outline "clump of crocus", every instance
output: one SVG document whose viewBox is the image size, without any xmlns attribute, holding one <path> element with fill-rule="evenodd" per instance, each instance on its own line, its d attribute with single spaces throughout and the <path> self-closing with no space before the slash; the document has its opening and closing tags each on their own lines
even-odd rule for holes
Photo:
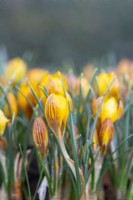
<svg viewBox="0 0 133 200">
<path fill-rule="evenodd" d="M 96 77 L 96 81 L 94 89 L 97 95 L 99 96 L 103 96 L 107 89 L 109 88 L 108 92 L 106 93 L 106 97 L 104 98 L 110 98 L 108 97 L 112 96 L 119 100 L 121 97 L 121 88 L 120 83 L 115 73 L 111 72 L 113 73 L 101 73 Z"/>
<path fill-rule="evenodd" d="M 43 158 L 46 156 L 48 149 L 48 133 L 47 128 L 42 118 L 38 117 L 36 117 L 33 124 L 32 132 L 33 140 L 35 144 L 35 146 L 39 149 L 40 153 Z"/>
<path fill-rule="evenodd" d="M 3 136 L 6 125 L 9 121 L 10 120 L 6 118 L 4 113 L 1 109 L 0 112 L 0 137 Z"/>
<path fill-rule="evenodd" d="M 11 60 L 10 60 L 7 65 L 6 70 L 6 74 L 7 80 L 11 80 L 12 84 L 20 83 L 24 78 L 26 73 L 27 67 L 26 63 L 21 59 L 19 58 L 15 58 Z"/>
<path fill-rule="evenodd" d="M 14 95 L 10 92 L 7 94 L 7 98 L 9 105 L 6 103 L 4 107 L 4 110 L 7 117 L 10 118 L 11 117 L 10 114 L 12 114 L 15 118 L 17 116 L 18 112 L 18 106 L 17 101 Z M 10 105 L 10 109 L 9 107 Z"/>
</svg>

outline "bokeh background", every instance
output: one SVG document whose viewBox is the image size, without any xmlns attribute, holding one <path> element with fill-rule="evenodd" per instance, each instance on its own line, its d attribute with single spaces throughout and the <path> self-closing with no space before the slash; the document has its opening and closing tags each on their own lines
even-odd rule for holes
<svg viewBox="0 0 133 200">
<path fill-rule="evenodd" d="M 34 65 L 41 66 L 43 65 L 52 67 L 57 66 L 61 66 L 65 63 L 71 63 L 78 68 L 83 66 L 89 62 L 98 63 L 101 65 L 115 65 L 121 58 L 126 57 L 132 59 L 133 57 L 133 0 L 0 0 L 0 54 L 6 52 L 9 58 L 20 56 L 30 60 L 31 59 Z"/>
</svg>

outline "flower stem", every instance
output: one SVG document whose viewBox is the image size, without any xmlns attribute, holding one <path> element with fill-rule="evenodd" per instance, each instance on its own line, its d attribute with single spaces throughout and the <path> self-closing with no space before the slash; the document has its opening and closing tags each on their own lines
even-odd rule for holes
<svg viewBox="0 0 133 200">
<path fill-rule="evenodd" d="M 63 139 L 62 137 L 58 137 L 58 142 L 60 146 L 62 154 L 63 154 L 63 158 L 64 157 L 72 172 L 75 178 L 76 179 L 77 179 L 76 174 L 76 172 L 73 160 L 70 158 L 66 150 Z"/>
</svg>

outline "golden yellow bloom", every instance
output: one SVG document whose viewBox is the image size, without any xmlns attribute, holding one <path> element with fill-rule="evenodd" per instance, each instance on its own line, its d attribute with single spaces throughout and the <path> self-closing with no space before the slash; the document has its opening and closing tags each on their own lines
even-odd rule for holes
<svg viewBox="0 0 133 200">
<path fill-rule="evenodd" d="M 68 103 L 68 99 L 63 96 L 54 94 L 51 94 L 47 99 L 44 112 L 45 112 L 45 116 L 50 127 L 53 132 L 57 137 L 61 137 L 63 135 L 66 125 L 67 119 L 69 114 Z"/>
<path fill-rule="evenodd" d="M 0 110 L 0 135 L 1 137 L 4 133 L 5 128 L 8 121 L 9 121 L 5 116 L 2 110 Z"/>
<path fill-rule="evenodd" d="M 19 91 L 18 92 L 18 103 L 20 107 L 28 119 L 30 119 L 32 115 L 33 111 L 31 106 L 27 99 L 25 98 L 28 98 L 30 102 L 34 105 L 35 100 L 34 99 L 33 94 L 31 92 L 30 88 L 28 84 L 22 84 L 19 89 L 21 90 Z"/>
<path fill-rule="evenodd" d="M 101 128 L 99 135 L 99 140 L 101 153 L 102 155 L 106 154 L 108 147 L 110 143 L 113 138 L 114 134 L 114 127 L 113 122 L 109 119 L 108 118 L 102 123 Z"/>
<path fill-rule="evenodd" d="M 43 120 L 41 119 L 43 118 L 38 117 L 36 118 L 35 119 L 33 125 L 32 133 L 33 139 L 34 142 L 36 146 L 39 150 L 43 158 L 44 157 L 45 157 L 47 153 L 48 147 L 48 133 L 47 128 Z"/>
<path fill-rule="evenodd" d="M 109 98 L 109 99 L 104 101 L 102 104 L 100 115 L 101 121 L 104 122 L 104 120 L 108 118 L 112 120 L 112 122 L 114 122 L 121 118 L 122 114 L 124 109 L 122 101 L 119 101 L 119 102 L 113 97 Z"/>
<path fill-rule="evenodd" d="M 98 92 L 100 96 L 103 96 L 105 92 L 108 88 L 110 85 L 110 88 L 107 94 L 106 95 L 107 98 L 111 96 L 113 96 L 118 99 L 120 99 L 121 95 L 121 90 L 120 83 L 115 73 L 111 72 L 113 73 L 103 73 L 99 74 L 96 78 L 97 83 L 96 83 L 94 88 L 96 93 L 98 94 Z"/>
<path fill-rule="evenodd" d="M 47 75 L 45 74 L 40 83 L 40 85 L 42 88 L 45 87 L 47 91 L 48 95 L 53 94 L 51 93 L 58 94 L 64 96 L 64 90 L 66 91 L 67 91 L 67 84 L 64 76 L 59 72 L 55 73 L 57 74 L 50 75 L 52 74 Z M 41 91 L 40 90 L 40 96 L 42 97 L 42 101 L 44 102 L 44 105 L 46 101 L 46 97 L 45 94 Z M 64 87 L 64 89 L 62 88 Z"/>
<path fill-rule="evenodd" d="M 10 106 L 11 112 L 14 116 L 15 118 L 17 116 L 18 112 L 18 106 L 17 101 L 14 95 L 10 92 L 7 94 L 7 98 Z M 6 115 L 9 119 L 11 117 L 10 114 L 9 108 L 7 104 L 5 104 L 4 109 Z"/>
<path fill-rule="evenodd" d="M 7 80 L 12 80 L 13 85 L 14 84 L 19 83 L 24 79 L 26 73 L 27 67 L 26 63 L 21 59 L 20 58 L 17 58 L 10 60 L 7 65 L 6 72 L 6 73 Z"/>
</svg>

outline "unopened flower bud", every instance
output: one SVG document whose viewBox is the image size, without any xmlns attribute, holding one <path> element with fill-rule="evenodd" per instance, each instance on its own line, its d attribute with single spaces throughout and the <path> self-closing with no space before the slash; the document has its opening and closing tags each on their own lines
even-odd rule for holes
<svg viewBox="0 0 133 200">
<path fill-rule="evenodd" d="M 113 138 L 114 134 L 114 127 L 113 122 L 109 119 L 107 119 L 102 123 L 101 128 L 99 135 L 99 140 L 101 152 L 102 155 L 105 155 L 108 149 L 108 147 L 110 143 Z"/>
<path fill-rule="evenodd" d="M 98 109 L 102 101 L 103 97 L 98 97 L 100 98 L 95 99 L 97 98 L 93 98 L 91 102 L 91 103 L 92 117 L 95 118 L 98 111 Z"/>
<path fill-rule="evenodd" d="M 43 118 L 38 117 L 36 118 L 35 119 L 33 125 L 32 133 L 33 139 L 34 142 L 36 147 L 38 148 L 40 152 L 42 157 L 45 157 L 47 153 L 48 147 L 48 132 L 45 124 L 43 120 L 41 119 Z"/>
<path fill-rule="evenodd" d="M 45 107 L 45 115 L 48 123 L 50 127 L 53 132 L 57 137 L 61 137 L 63 135 L 66 125 L 67 120 L 69 113 L 68 102 L 68 98 L 65 97 L 60 95 L 52 94 L 47 98 L 47 99 Z M 70 106 L 71 108 L 71 105 Z"/>
</svg>

